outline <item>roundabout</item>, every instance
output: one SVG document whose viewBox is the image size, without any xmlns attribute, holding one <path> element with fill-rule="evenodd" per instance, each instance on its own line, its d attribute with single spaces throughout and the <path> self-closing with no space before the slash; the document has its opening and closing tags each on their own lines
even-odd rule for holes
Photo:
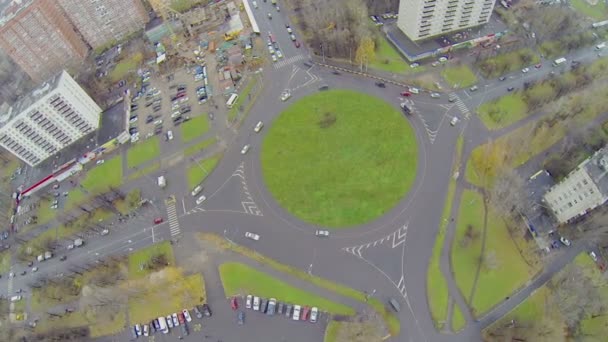
<svg viewBox="0 0 608 342">
<path fill-rule="evenodd" d="M 418 149 L 415 132 L 401 112 L 388 103 L 376 97 L 350 90 L 333 90 L 306 96 L 285 109 L 270 126 L 263 141 L 261 151 L 261 162 L 262 174 L 265 185 L 279 205 L 292 215 L 310 224 L 333 228 L 343 228 L 363 225 L 381 217 L 393 208 L 405 197 L 415 181 L 418 158 Z"/>
</svg>

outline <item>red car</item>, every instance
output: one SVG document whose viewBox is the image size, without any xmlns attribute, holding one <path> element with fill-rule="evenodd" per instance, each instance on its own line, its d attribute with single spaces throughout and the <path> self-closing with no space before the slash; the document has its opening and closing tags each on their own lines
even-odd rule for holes
<svg viewBox="0 0 608 342">
<path fill-rule="evenodd" d="M 165 220 L 161 217 L 158 217 L 154 219 L 154 223 L 157 224 L 159 224 L 163 222 Z"/>
<path fill-rule="evenodd" d="M 536 64 L 535 67 L 536 68 L 538 69 L 542 67 L 542 64 L 540 63 L 538 64 Z"/>
<path fill-rule="evenodd" d="M 236 297 L 232 297 L 230 301 L 231 307 L 233 310 L 237 310 L 238 308 L 238 302 Z"/>
<path fill-rule="evenodd" d="M 407 91 L 404 91 L 400 93 L 401 96 L 410 97 L 412 94 L 411 93 Z"/>
<path fill-rule="evenodd" d="M 178 320 L 180 324 L 184 324 L 185 322 L 185 318 L 182 312 L 179 312 L 178 315 Z"/>
<path fill-rule="evenodd" d="M 299 48 L 300 46 L 299 40 L 298 42 L 297 39 L 294 43 L 296 48 Z"/>
<path fill-rule="evenodd" d="M 302 309 L 301 315 L 300 318 L 303 321 L 308 321 L 310 313 L 310 308 L 306 306 L 305 305 Z"/>
</svg>

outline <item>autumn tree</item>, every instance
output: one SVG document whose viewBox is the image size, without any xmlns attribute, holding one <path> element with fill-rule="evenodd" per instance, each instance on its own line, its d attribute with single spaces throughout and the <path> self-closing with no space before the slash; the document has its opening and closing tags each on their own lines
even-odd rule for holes
<svg viewBox="0 0 608 342">
<path fill-rule="evenodd" d="M 374 61 L 375 57 L 375 44 L 373 40 L 369 37 L 364 37 L 361 41 L 356 51 L 355 60 L 356 63 L 359 64 L 360 70 L 367 70 L 368 64 Z"/>
</svg>

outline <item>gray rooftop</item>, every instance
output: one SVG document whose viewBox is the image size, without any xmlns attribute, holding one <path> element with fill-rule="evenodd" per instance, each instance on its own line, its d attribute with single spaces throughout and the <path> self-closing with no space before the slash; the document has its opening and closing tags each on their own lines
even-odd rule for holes
<svg viewBox="0 0 608 342">
<path fill-rule="evenodd" d="M 28 94 L 17 100 L 11 107 L 8 111 L 4 111 L 0 112 L 0 127 L 2 127 L 17 115 L 26 109 L 51 91 L 56 89 L 64 74 L 68 75 L 64 70 L 62 72 L 54 76 L 33 90 Z"/>
<path fill-rule="evenodd" d="M 601 192 L 603 196 L 608 196 L 608 146 L 604 146 L 604 147 L 594 153 L 593 155 L 583 162 L 581 166 L 584 167 L 587 172 Z"/>
</svg>

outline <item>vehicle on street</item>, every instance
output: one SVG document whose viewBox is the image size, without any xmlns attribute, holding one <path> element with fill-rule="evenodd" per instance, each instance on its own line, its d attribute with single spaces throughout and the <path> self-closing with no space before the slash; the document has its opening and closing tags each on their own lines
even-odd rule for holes
<svg viewBox="0 0 608 342">
<path fill-rule="evenodd" d="M 239 325 L 244 325 L 245 319 L 245 315 L 244 311 L 239 311 L 237 314 L 237 321 Z"/>
<path fill-rule="evenodd" d="M 250 145 L 248 144 L 244 146 L 243 147 L 241 151 L 242 156 L 243 155 L 247 153 L 250 148 Z"/>
<path fill-rule="evenodd" d="M 453 94 L 450 94 L 448 98 L 448 101 L 451 103 L 457 101 L 458 98 Z"/>
<path fill-rule="evenodd" d="M 327 230 L 316 230 L 315 235 L 318 237 L 329 237 L 329 231 Z"/>
<path fill-rule="evenodd" d="M 238 304 L 237 297 L 232 297 L 230 300 L 230 304 L 232 309 L 235 310 L 239 309 L 238 308 Z"/>
<path fill-rule="evenodd" d="M 568 59 L 561 57 L 563 58 L 559 58 L 555 60 L 554 59 L 553 66 L 555 67 L 560 66 L 558 65 L 564 64 L 567 60 Z"/>
<path fill-rule="evenodd" d="M 270 298 L 268 302 L 268 304 L 266 314 L 270 316 L 273 316 L 275 313 L 276 303 L 276 299 L 274 298 Z"/>
<path fill-rule="evenodd" d="M 283 55 L 281 51 L 280 50 L 276 50 L 276 56 L 279 58 L 283 58 Z"/>
<path fill-rule="evenodd" d="M 192 196 L 195 197 L 203 190 L 203 187 L 200 185 L 199 185 L 193 189 L 191 193 Z"/>
<path fill-rule="evenodd" d="M 440 98 L 441 95 L 438 93 L 431 93 L 430 96 L 432 98 Z"/>
<path fill-rule="evenodd" d="M 103 159 L 99 160 L 95 163 L 98 165 L 100 165 L 104 163 L 106 161 Z"/>
<path fill-rule="evenodd" d="M 389 304 L 393 309 L 395 312 L 399 312 L 400 310 L 400 306 L 398 302 L 393 298 L 390 298 L 389 300 Z"/>
<path fill-rule="evenodd" d="M 107 229 L 103 229 L 100 234 L 100 235 L 104 236 L 109 234 L 109 230 Z"/>
<path fill-rule="evenodd" d="M 478 90 L 478 86 L 476 85 L 475 85 L 470 88 L 468 89 L 473 92 L 474 91 Z"/>
<path fill-rule="evenodd" d="M 291 27 L 287 27 L 287 30 L 288 34 L 292 34 L 293 32 L 292 28 Z"/>
<path fill-rule="evenodd" d="M 281 101 L 285 101 L 289 99 L 291 97 L 291 93 L 287 90 L 286 90 L 281 93 Z"/>
<path fill-rule="evenodd" d="M 377 87 L 384 88 L 386 87 L 385 83 L 381 82 L 375 82 L 375 84 Z"/>
<path fill-rule="evenodd" d="M 512 87 L 508 87 L 507 90 L 509 92 L 513 91 L 514 89 L 514 87 L 510 86 Z"/>
<path fill-rule="evenodd" d="M 254 297 L 253 298 L 253 310 L 255 311 L 259 311 L 260 309 L 260 298 L 256 296 Z"/>
<path fill-rule="evenodd" d="M 455 116 L 451 119 L 450 123 L 453 127 L 454 126 L 459 122 L 459 118 Z"/>
<path fill-rule="evenodd" d="M 301 320 L 300 319 L 301 305 L 295 305 L 293 309 L 293 314 L 292 319 L 295 321 Z"/>
<path fill-rule="evenodd" d="M 31 271 L 33 272 L 31 273 L 34 273 L 38 271 L 38 267 L 33 267 Z"/>
<path fill-rule="evenodd" d="M 188 310 L 187 309 L 183 309 L 182 312 L 184 317 L 187 322 L 191 322 L 192 320 L 192 318 Z"/>
<path fill-rule="evenodd" d="M 294 44 L 296 48 L 299 48 L 300 46 L 300 42 L 296 40 L 295 42 L 294 40 Z"/>
<path fill-rule="evenodd" d="M 246 300 L 246 307 L 247 309 L 251 309 L 252 307 L 252 297 L 253 299 L 252 295 L 247 295 Z"/>
<path fill-rule="evenodd" d="M 507 79 L 506 78 L 505 76 L 501 76 L 500 78 L 499 76 L 499 81 L 503 81 Z"/>
<path fill-rule="evenodd" d="M 20 295 L 14 295 L 16 296 L 12 296 L 10 299 L 11 302 L 16 302 L 21 300 L 22 298 L 22 296 Z"/>
<path fill-rule="evenodd" d="M 278 60 L 276 55 L 272 54 L 271 57 L 271 58 L 273 62 L 277 62 Z"/>
<path fill-rule="evenodd" d="M 290 39 L 295 42 L 296 40 L 296 38 L 294 34 L 290 34 Z"/>
<path fill-rule="evenodd" d="M 413 94 L 407 91 L 404 91 L 400 93 L 400 95 L 405 97 L 409 97 Z"/>
<path fill-rule="evenodd" d="M 267 14 L 268 19 L 272 19 L 272 15 L 269 11 Z"/>
<path fill-rule="evenodd" d="M 316 307 L 312 307 L 310 315 L 310 320 L 308 320 L 312 323 L 315 323 L 317 321 L 318 317 L 318 308 Z"/>
<path fill-rule="evenodd" d="M 169 130 L 167 132 L 167 138 L 169 141 L 173 140 L 174 137 L 172 132 L 173 131 Z"/>
<path fill-rule="evenodd" d="M 415 94 L 419 94 L 419 90 L 418 88 L 410 87 L 409 90 L 410 93 Z"/>
<path fill-rule="evenodd" d="M 523 70 L 522 68 L 522 73 L 528 73 L 529 72 L 529 68 L 524 68 Z"/>
<path fill-rule="evenodd" d="M 255 241 L 258 241 L 260 238 L 261 237 L 257 234 L 249 232 L 246 232 L 245 234 L 245 238 L 246 237 Z"/>
<path fill-rule="evenodd" d="M 259 121 L 254 128 L 254 130 L 256 133 L 260 132 L 263 127 L 263 122 L 261 121 Z"/>
<path fill-rule="evenodd" d="M 165 220 L 161 217 L 158 217 L 154 219 L 154 224 L 159 224 L 163 222 Z"/>
<path fill-rule="evenodd" d="M 196 204 L 199 205 L 205 201 L 206 200 L 206 196 L 205 195 L 201 195 L 196 201 Z"/>
<path fill-rule="evenodd" d="M 593 261 L 597 262 L 598 260 L 596 253 L 594 251 L 590 251 L 592 252 L 589 252 L 589 254 Z"/>
<path fill-rule="evenodd" d="M 61 259 L 58 260 L 62 261 L 65 261 L 67 258 L 67 256 L 65 255 L 59 258 Z"/>
</svg>

